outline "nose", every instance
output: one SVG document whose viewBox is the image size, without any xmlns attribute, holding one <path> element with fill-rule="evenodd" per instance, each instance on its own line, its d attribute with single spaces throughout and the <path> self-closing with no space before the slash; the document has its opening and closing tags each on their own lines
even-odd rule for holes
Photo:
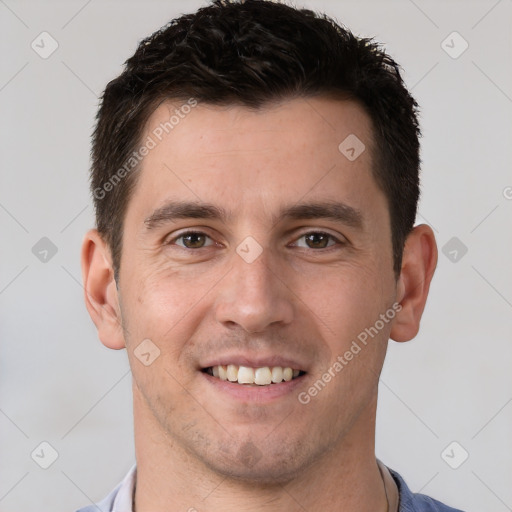
<svg viewBox="0 0 512 512">
<path fill-rule="evenodd" d="M 250 263 L 246 262 L 238 254 L 234 254 L 232 268 L 219 284 L 218 294 L 215 306 L 215 313 L 217 321 L 231 328 L 237 326 L 250 333 L 263 332 L 269 328 L 280 325 L 284 326 L 291 323 L 294 315 L 293 300 L 294 296 L 282 268 L 272 258 L 268 250 L 264 250 L 258 258 Z"/>
</svg>

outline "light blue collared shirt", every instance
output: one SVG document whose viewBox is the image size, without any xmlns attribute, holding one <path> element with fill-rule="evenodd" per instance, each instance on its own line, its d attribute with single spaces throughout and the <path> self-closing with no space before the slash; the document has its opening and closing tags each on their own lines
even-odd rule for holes
<svg viewBox="0 0 512 512">
<path fill-rule="evenodd" d="M 97 504 L 88 506 L 80 509 L 76 512 L 133 512 L 133 501 L 136 478 L 136 465 L 134 465 L 122 481 L 112 491 L 107 497 Z M 422 494 L 416 494 L 411 492 L 402 477 L 396 472 L 387 467 L 396 484 L 399 496 L 398 512 L 464 512 L 460 510 L 452 508 Z"/>
</svg>

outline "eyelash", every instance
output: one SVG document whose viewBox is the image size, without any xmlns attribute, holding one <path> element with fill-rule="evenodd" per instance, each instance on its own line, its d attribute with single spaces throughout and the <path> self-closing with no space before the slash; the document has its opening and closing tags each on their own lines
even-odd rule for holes
<svg viewBox="0 0 512 512">
<path fill-rule="evenodd" d="M 346 242 L 341 241 L 333 235 L 329 233 L 322 231 L 309 231 L 301 234 L 296 240 L 300 240 L 300 239 L 309 235 L 316 234 L 325 235 L 335 242 L 333 245 L 318 249 L 305 247 L 299 247 L 299 249 L 303 249 L 310 250 L 317 252 L 327 252 L 330 250 L 336 249 L 342 246 L 346 245 Z M 200 231 L 191 230 L 182 233 L 172 238 L 165 243 L 165 245 L 175 245 L 176 241 L 188 235 L 201 235 L 205 236 L 210 239 L 212 239 L 207 233 Z M 210 244 L 212 245 L 202 247 L 195 249 L 177 245 L 182 249 L 189 251 L 198 251 L 202 249 L 205 249 L 215 244 Z"/>
</svg>

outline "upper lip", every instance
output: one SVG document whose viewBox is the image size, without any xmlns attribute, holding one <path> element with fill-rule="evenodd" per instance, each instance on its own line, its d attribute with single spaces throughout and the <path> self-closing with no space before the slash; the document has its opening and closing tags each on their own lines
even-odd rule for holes
<svg viewBox="0 0 512 512">
<path fill-rule="evenodd" d="M 291 357 L 280 355 L 272 355 L 264 356 L 260 355 L 238 354 L 234 354 L 230 355 L 225 355 L 217 356 L 203 364 L 201 362 L 201 369 L 207 368 L 215 366 L 234 364 L 239 366 L 243 366 L 255 368 L 279 366 L 284 368 L 287 367 L 298 370 L 307 371 L 306 365 Z"/>
</svg>

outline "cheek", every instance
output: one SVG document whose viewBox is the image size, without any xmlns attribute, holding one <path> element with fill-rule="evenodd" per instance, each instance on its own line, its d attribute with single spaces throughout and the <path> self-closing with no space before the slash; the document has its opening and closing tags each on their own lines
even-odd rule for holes
<svg viewBox="0 0 512 512">
<path fill-rule="evenodd" d="M 180 279 L 170 279 L 160 274 L 129 281 L 127 288 L 122 290 L 122 310 L 125 330 L 127 330 L 127 345 L 134 349 L 138 343 L 144 339 L 151 339 L 161 350 L 178 349 L 175 343 L 163 343 L 166 339 L 170 338 L 174 340 L 187 339 L 182 337 L 186 334 L 183 330 L 187 323 L 183 321 L 188 311 L 193 311 L 195 292 Z"/>
<path fill-rule="evenodd" d="M 122 310 L 126 344 L 132 357 L 139 344 L 145 339 L 149 339 L 157 346 L 160 353 L 158 362 L 164 362 L 164 367 L 182 375 L 184 379 L 193 378 L 191 356 L 194 351 L 194 343 L 195 335 L 203 323 L 207 322 L 212 316 L 212 298 L 219 276 L 214 272 L 184 271 L 168 268 L 153 269 L 149 267 L 138 272 L 134 269 L 125 268 L 127 273 L 131 272 L 125 289 L 123 289 Z M 137 279 L 132 278 L 138 273 L 141 277 Z M 135 367 L 141 366 L 134 359 Z"/>
<path fill-rule="evenodd" d="M 350 347 L 353 341 L 364 338 L 365 334 L 392 305 L 393 296 L 393 285 L 388 276 L 389 272 L 379 272 L 378 268 L 367 265 L 352 264 L 329 274 L 323 282 L 323 292 L 318 291 L 309 295 L 306 301 L 317 318 L 330 348 L 333 357 L 344 354 Z M 385 323 L 383 327 L 379 321 L 377 335 L 373 329 L 372 345 L 381 345 L 387 341 L 391 323 Z"/>
</svg>

